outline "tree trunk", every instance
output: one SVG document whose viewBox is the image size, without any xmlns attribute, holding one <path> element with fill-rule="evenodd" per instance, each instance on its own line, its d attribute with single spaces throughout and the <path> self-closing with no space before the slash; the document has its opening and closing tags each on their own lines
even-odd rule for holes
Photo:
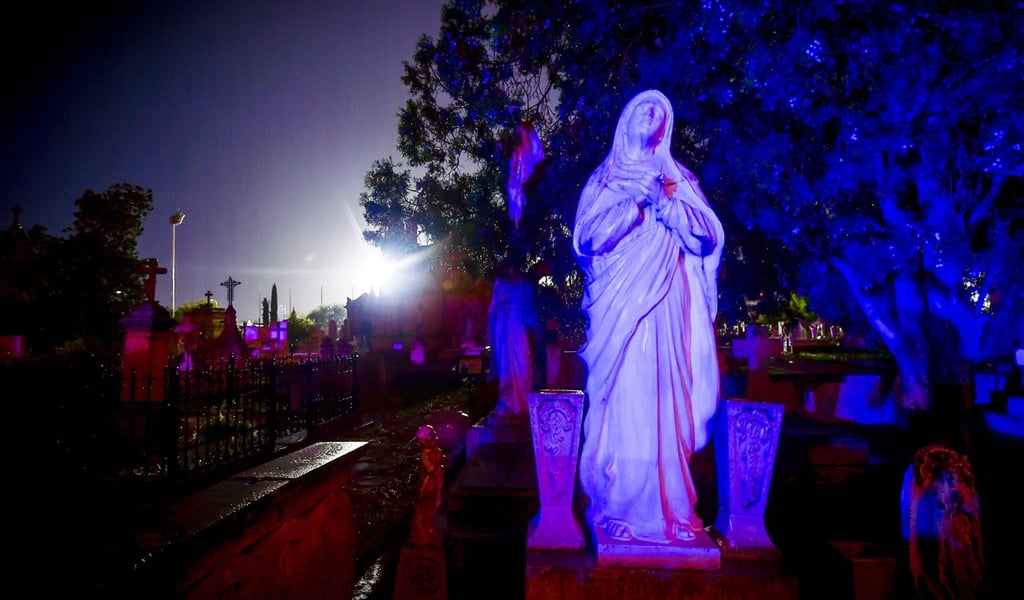
<svg viewBox="0 0 1024 600">
<path fill-rule="evenodd" d="M 962 337 L 953 316 L 937 311 L 936 307 L 951 307 L 953 299 L 948 290 L 941 289 L 923 272 L 908 271 L 897 276 L 889 293 L 865 291 L 878 288 L 869 285 L 863 271 L 853 269 L 845 261 L 832 261 L 848 282 L 864 313 L 895 359 L 899 375 L 899 403 L 906 411 L 913 435 L 918 435 L 920 444 L 941 443 L 959 451 L 966 451 L 969 444 L 970 419 L 972 402 L 971 363 L 965 356 Z M 940 295 L 942 301 L 936 301 L 936 295 Z"/>
</svg>

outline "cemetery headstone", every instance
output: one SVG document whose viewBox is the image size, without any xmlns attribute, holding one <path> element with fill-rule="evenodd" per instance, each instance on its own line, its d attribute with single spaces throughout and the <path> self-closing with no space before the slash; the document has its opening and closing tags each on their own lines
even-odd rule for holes
<svg viewBox="0 0 1024 600">
<path fill-rule="evenodd" d="M 166 309 L 155 301 L 156 275 L 166 274 L 166 269 L 158 266 L 157 259 L 150 258 L 143 261 L 142 272 L 145 276 L 146 300 L 120 320 L 125 329 L 125 339 L 122 357 L 122 376 L 121 401 L 162 401 L 164 397 L 164 375 L 170 356 L 173 329 L 176 322 Z"/>
</svg>

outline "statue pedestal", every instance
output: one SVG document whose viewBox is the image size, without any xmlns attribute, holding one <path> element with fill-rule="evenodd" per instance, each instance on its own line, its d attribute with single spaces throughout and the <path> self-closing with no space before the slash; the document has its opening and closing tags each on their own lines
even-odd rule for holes
<svg viewBox="0 0 1024 600">
<path fill-rule="evenodd" d="M 752 598 L 770 598 L 774 600 L 798 600 L 800 589 L 798 576 L 776 564 L 749 560 L 723 561 L 721 570 L 707 571 L 687 569 L 662 569 L 600 565 L 592 554 L 584 551 L 573 552 L 534 550 L 528 548 L 526 554 L 525 583 L 525 600 L 545 600 L 553 598 L 561 600 L 662 600 L 666 598 L 677 600 L 746 600 Z"/>
<path fill-rule="evenodd" d="M 674 544 L 659 544 L 633 540 L 626 542 L 609 539 L 602 529 L 595 529 L 595 543 L 598 566 L 612 566 L 635 567 L 647 569 L 675 569 L 697 571 L 718 571 L 721 567 L 721 550 L 705 531 L 695 531 L 695 538 L 691 541 Z"/>
<path fill-rule="evenodd" d="M 540 510 L 529 526 L 527 548 L 555 550 L 564 549 L 575 550 L 584 548 L 585 543 L 583 533 L 573 513 L 573 499 L 580 441 L 584 398 L 584 392 L 572 390 L 545 390 L 540 393 L 529 394 L 528 401 L 536 468 Z"/>
<path fill-rule="evenodd" d="M 714 528 L 724 537 L 723 549 L 727 557 L 777 560 L 782 556 L 767 534 L 764 518 L 781 429 L 784 410 L 784 405 L 751 401 L 723 400 L 715 438 L 715 446 L 720 505 Z"/>
</svg>

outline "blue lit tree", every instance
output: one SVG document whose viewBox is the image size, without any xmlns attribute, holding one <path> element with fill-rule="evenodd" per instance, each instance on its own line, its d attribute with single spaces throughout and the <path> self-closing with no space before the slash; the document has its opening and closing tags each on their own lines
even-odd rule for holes
<svg viewBox="0 0 1024 600">
<path fill-rule="evenodd" d="M 1012 1 L 969 7 L 950 2 L 799 2 L 736 0 L 685 2 L 538 3 L 503 1 L 485 3 L 456 0 L 445 7 L 438 39 L 423 38 L 404 79 L 412 95 L 401 117 L 400 150 L 410 165 L 427 170 L 411 187 L 404 218 L 436 240 L 444 240 L 462 266 L 472 271 L 509 247 L 550 263 L 568 304 L 580 288 L 567 240 L 581 186 L 605 153 L 624 101 L 645 88 L 660 88 L 675 102 L 674 151 L 696 172 L 741 252 L 726 258 L 725 270 L 755 267 L 756 248 L 775 247 L 781 263 L 800 257 L 800 279 L 780 283 L 810 296 L 815 311 L 827 318 L 855 314 L 870 324 L 898 361 L 905 407 L 958 413 L 973 365 L 1003 357 L 1024 342 L 1024 192 L 1022 46 L 1022 8 Z M 548 158 L 533 184 L 523 225 L 517 232 L 504 214 L 504 185 L 514 125 L 528 119 L 538 125 Z"/>
<path fill-rule="evenodd" d="M 898 361 L 905 408 L 957 412 L 974 364 L 1007 356 L 1024 341 L 1024 280 L 1020 266 L 1024 253 L 1024 125 L 1019 108 L 1024 102 L 1020 29 L 1023 24 L 1020 5 L 960 7 L 952 3 L 776 3 L 722 3 L 701 14 L 688 31 L 670 42 L 686 59 L 675 70 L 728 73 L 728 77 L 709 76 L 675 95 L 710 142 L 703 169 L 706 185 L 730 200 L 740 218 L 813 260 L 804 260 L 802 283 L 818 310 L 825 313 L 844 298 L 834 293 L 836 276 Z"/>
<path fill-rule="evenodd" d="M 399 148 L 405 165 L 389 158 L 376 161 L 365 179 L 366 191 L 359 196 L 369 227 L 363 237 L 393 255 L 421 254 L 428 259 L 422 262 L 469 282 L 485 279 L 504 258 L 510 257 L 523 268 L 549 272 L 556 284 L 541 293 L 545 298 L 556 296 L 563 307 L 578 304 L 580 284 L 573 259 L 562 247 L 576 206 L 544 190 L 543 163 L 526 187 L 527 203 L 518 229 L 509 216 L 505 191 L 519 123 L 530 122 L 546 145 L 560 125 L 552 66 L 556 60 L 560 31 L 546 15 L 556 7 L 534 7 L 525 2 L 495 4 L 470 1 L 453 1 L 443 8 L 440 33 L 434 38 L 423 36 L 402 77 L 411 96 L 400 113 Z M 419 172 L 413 179 L 410 168 Z"/>
</svg>

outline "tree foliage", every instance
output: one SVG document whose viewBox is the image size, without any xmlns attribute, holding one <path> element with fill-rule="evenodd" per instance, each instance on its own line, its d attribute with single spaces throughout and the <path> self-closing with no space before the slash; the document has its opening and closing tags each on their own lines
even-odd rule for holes
<svg viewBox="0 0 1024 600">
<path fill-rule="evenodd" d="M 321 305 L 310 312 L 307 316 L 317 328 L 326 333 L 330 333 L 330 322 L 334 321 L 339 329 L 339 336 L 342 327 L 347 316 L 347 309 L 343 305 L 335 303 L 336 304 Z"/>
<path fill-rule="evenodd" d="M 555 299 L 577 306 L 582 284 L 568 242 L 581 186 L 608 150 L 621 107 L 643 89 L 660 88 L 674 103 L 673 153 L 697 173 L 730 238 L 721 278 L 722 311 L 740 314 L 754 301 L 783 303 L 798 291 L 825 318 L 868 322 L 898 359 L 908 408 L 930 407 L 933 385 L 963 384 L 964 366 L 1004 356 L 1024 339 L 1024 282 L 1020 269 L 1024 248 L 1021 47 L 1022 9 L 1019 3 L 871 2 L 834 3 L 731 0 L 696 2 L 529 2 L 452 0 L 444 8 L 439 36 L 422 38 L 403 76 L 411 96 L 400 116 L 399 145 L 403 158 L 424 174 L 413 177 L 391 161 L 377 173 L 396 185 L 378 190 L 401 207 L 373 224 L 379 243 L 417 230 L 438 243 L 435 260 L 474 276 L 485 276 L 504 254 L 551 273 Z M 531 181 L 523 223 L 515 230 L 505 211 L 504 190 L 516 124 L 533 122 L 544 144 L 547 159 Z"/>
<path fill-rule="evenodd" d="M 566 234 L 566 216 L 559 213 L 564 204 L 532 182 L 527 189 L 527 208 L 517 230 L 509 217 L 505 196 L 509 161 L 514 151 L 520 123 L 529 122 L 543 139 L 549 139 L 558 124 L 552 67 L 559 28 L 528 2 L 515 3 L 517 11 L 507 10 L 503 3 L 455 1 L 443 7 L 441 30 L 437 38 L 422 37 L 412 60 L 406 63 L 403 78 L 411 96 L 400 113 L 399 148 L 409 167 L 420 172 L 415 178 L 407 167 L 390 159 L 377 161 L 366 179 L 367 192 L 360 196 L 370 228 L 365 237 L 385 250 L 404 255 L 423 250 L 428 265 L 474 281 L 487 277 L 501 260 L 509 256 L 525 269 L 560 260 L 553 276 L 564 278 L 575 268 L 557 247 Z"/>
<path fill-rule="evenodd" d="M 77 200 L 73 226 L 65 230 L 66 237 L 43 236 L 38 239 L 41 257 L 38 279 L 33 283 L 45 293 L 36 294 L 38 313 L 32 323 L 33 330 L 28 333 L 30 349 L 34 352 L 45 352 L 73 341 L 88 351 L 106 357 L 115 356 L 123 342 L 123 329 L 118 321 L 146 298 L 141 271 L 142 263 L 137 254 L 137 238 L 143 232 L 143 220 L 152 211 L 152 190 L 122 183 L 113 185 L 101 194 L 90 190 Z"/>
<path fill-rule="evenodd" d="M 734 64 L 733 78 L 708 77 L 708 99 L 692 106 L 693 121 L 708 123 L 709 150 L 704 170 L 707 183 L 727 196 L 742 222 L 758 227 L 802 256 L 800 284 L 823 314 L 847 313 L 851 300 L 898 359 L 907 408 L 928 408 L 937 388 L 966 384 L 967 365 L 1006 356 L 1021 339 L 1024 305 L 1020 262 L 1024 255 L 1024 158 L 1021 147 L 1024 130 L 1017 106 L 1024 102 L 1024 85 L 1016 74 L 1023 65 L 1018 40 L 1023 15 L 1020 6 L 991 4 L 969 7 L 946 3 L 857 3 L 769 3 L 703 13 L 696 30 L 705 32 L 677 45 L 681 52 L 720 37 L 723 62 L 711 66 L 721 74 Z M 748 45 L 728 42 L 739 39 L 757 41 Z"/>
<path fill-rule="evenodd" d="M 308 317 L 300 317 L 293 308 L 287 320 L 288 334 L 288 344 L 289 352 L 294 353 L 301 351 L 314 351 L 318 350 L 313 343 L 311 347 L 310 342 L 313 337 L 315 327 L 313 321 Z"/>
<path fill-rule="evenodd" d="M 205 299 L 187 302 L 176 307 L 173 317 L 180 322 L 183 320 L 184 315 L 189 314 L 195 310 L 208 305 L 212 308 L 218 308 L 219 304 L 217 300 L 212 298 L 208 299 Z"/>
</svg>

